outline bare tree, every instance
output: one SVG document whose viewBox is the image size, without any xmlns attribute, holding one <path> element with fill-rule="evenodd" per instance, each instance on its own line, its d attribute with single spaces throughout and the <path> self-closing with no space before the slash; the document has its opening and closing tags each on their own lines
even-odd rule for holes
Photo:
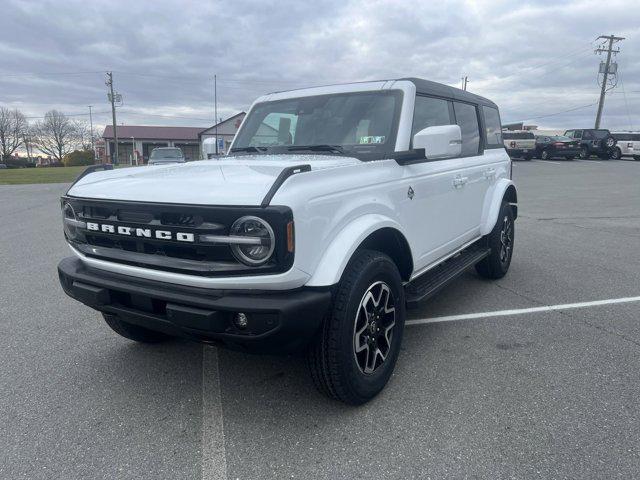
<svg viewBox="0 0 640 480">
<path fill-rule="evenodd" d="M 34 126 L 33 144 L 43 153 L 50 156 L 59 162 L 63 161 L 64 156 L 80 146 L 77 123 L 71 120 L 61 112 L 55 110 L 51 110 L 45 114 L 45 118 Z"/>
<path fill-rule="evenodd" d="M 83 150 L 88 151 L 92 151 L 92 144 L 91 133 L 89 125 L 86 121 L 80 120 L 75 121 L 77 142 L 77 146 Z"/>
<path fill-rule="evenodd" d="M 17 109 L 11 110 L 4 107 L 0 107 L 0 150 L 1 158 L 5 159 L 12 155 L 23 143 L 24 138 L 24 134 L 27 130 L 28 126 L 25 116 Z"/>
</svg>

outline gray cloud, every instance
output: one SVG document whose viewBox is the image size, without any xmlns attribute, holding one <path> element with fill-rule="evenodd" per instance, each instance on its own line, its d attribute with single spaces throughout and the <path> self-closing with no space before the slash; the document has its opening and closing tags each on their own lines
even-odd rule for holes
<svg viewBox="0 0 640 480">
<path fill-rule="evenodd" d="M 3 7 L 3 24 L 0 34 L 0 104 L 21 108 L 29 116 L 39 116 L 52 107 L 68 113 L 84 113 L 88 104 L 94 105 L 97 125 L 109 122 L 103 71 L 113 70 L 116 89 L 124 95 L 125 103 L 119 114 L 119 122 L 142 124 L 207 125 L 213 122 L 213 74 L 218 74 L 219 115 L 225 117 L 248 107 L 255 97 L 266 92 L 319 84 L 414 75 L 457 86 L 462 75 L 470 76 L 470 89 L 499 103 L 504 121 L 525 120 L 548 127 L 591 126 L 598 94 L 596 75 L 599 59 L 593 52 L 597 35 L 614 33 L 626 37 L 618 60 L 622 81 L 607 99 L 603 123 L 610 128 L 640 128 L 640 31 L 640 11 L 635 0 L 600 2 L 589 0 L 529 2 L 452 0 L 425 2 L 370 0 L 314 2 L 289 1 L 265 2 L 243 0 L 230 2 L 162 1 L 7 1 Z"/>
</svg>

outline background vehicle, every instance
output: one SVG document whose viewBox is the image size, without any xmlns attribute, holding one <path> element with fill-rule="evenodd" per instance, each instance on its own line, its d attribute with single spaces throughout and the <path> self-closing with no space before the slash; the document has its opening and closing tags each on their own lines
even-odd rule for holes
<svg viewBox="0 0 640 480">
<path fill-rule="evenodd" d="M 151 165 L 165 164 L 176 163 L 183 163 L 186 161 L 183 153 L 181 149 L 176 147 L 157 147 L 152 150 L 149 160 L 148 164 Z"/>
<path fill-rule="evenodd" d="M 593 155 L 597 156 L 602 159 L 608 159 L 612 156 L 616 143 L 615 139 L 607 129 L 577 129 L 565 131 L 564 136 L 579 141 L 580 153 L 579 158 L 586 159 Z"/>
<path fill-rule="evenodd" d="M 508 153 L 511 158 L 522 158 L 526 160 L 532 160 L 535 147 L 535 143 L 536 143 L 534 134 L 530 131 L 503 131 L 502 135 L 505 147 Z"/>
<path fill-rule="evenodd" d="M 102 312 L 106 323 L 117 333 L 134 341 L 153 342 L 179 335 L 249 351 L 279 353 L 306 350 L 312 379 L 321 392 L 350 404 L 362 404 L 380 392 L 390 378 L 400 351 L 407 308 L 429 297 L 472 266 L 482 278 L 497 279 L 507 274 L 513 253 L 517 195 L 511 176 L 511 162 L 504 149 L 498 107 L 490 100 L 442 84 L 412 78 L 302 89 L 263 96 L 253 104 L 231 146 L 231 157 L 177 165 L 168 175 L 144 169 L 123 169 L 82 175 L 62 199 L 64 234 L 75 255 L 59 263 L 60 282 L 66 294 Z"/>
<path fill-rule="evenodd" d="M 536 136 L 535 157 L 545 160 L 553 158 L 562 157 L 568 160 L 572 160 L 581 153 L 579 142 L 568 137 L 562 136 L 549 136 L 543 135 L 541 136 Z"/>
<path fill-rule="evenodd" d="M 634 160 L 640 161 L 640 132 L 612 132 L 612 136 L 616 139 L 616 147 L 615 147 L 611 158 L 618 159 L 624 156 L 633 156 Z"/>
</svg>

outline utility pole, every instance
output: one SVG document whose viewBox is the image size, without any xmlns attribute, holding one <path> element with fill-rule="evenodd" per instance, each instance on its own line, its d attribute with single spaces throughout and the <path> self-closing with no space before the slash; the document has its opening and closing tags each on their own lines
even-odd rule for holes
<svg viewBox="0 0 640 480">
<path fill-rule="evenodd" d="M 607 36 L 601 35 L 596 40 L 602 39 L 608 41 L 608 47 L 606 42 L 597 49 L 596 53 L 601 53 L 606 52 L 607 54 L 606 62 L 604 67 L 602 83 L 596 119 L 595 122 L 595 129 L 599 129 L 601 120 L 607 86 L 607 80 L 610 72 L 611 58 L 612 54 L 617 54 L 619 51 L 619 47 L 617 50 L 613 50 L 613 44 L 625 39 L 622 37 L 617 37 L 613 35 Z"/>
<path fill-rule="evenodd" d="M 215 150 L 216 158 L 218 155 L 218 132 L 217 125 L 218 127 L 217 113 L 217 75 L 214 75 L 214 106 L 215 136 Z"/>
<path fill-rule="evenodd" d="M 96 159 L 95 152 L 94 138 L 92 120 L 92 104 L 87 107 L 89 108 L 90 126 L 90 133 L 91 145 L 93 156 L 94 164 Z"/>
<path fill-rule="evenodd" d="M 107 77 L 106 84 L 109 88 L 110 92 L 110 100 L 112 112 L 112 120 L 114 139 L 114 154 L 115 154 L 113 162 L 117 166 L 119 158 L 118 155 L 118 140 L 117 133 L 116 116 L 115 97 L 113 87 L 113 81 L 112 72 L 107 72 Z"/>
<path fill-rule="evenodd" d="M 462 90 L 466 91 L 467 90 L 468 78 L 469 77 L 465 76 L 461 78 L 462 82 Z"/>
</svg>

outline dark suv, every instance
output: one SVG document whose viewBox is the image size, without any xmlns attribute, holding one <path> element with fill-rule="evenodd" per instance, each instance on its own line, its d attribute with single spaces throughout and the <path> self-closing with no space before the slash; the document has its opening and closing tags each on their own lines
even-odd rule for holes
<svg viewBox="0 0 640 480">
<path fill-rule="evenodd" d="M 579 141 L 579 146 L 580 150 L 579 155 L 581 159 L 586 159 L 593 155 L 600 157 L 602 159 L 609 159 L 613 155 L 616 143 L 615 139 L 607 129 L 578 129 L 574 130 L 569 130 L 565 131 L 564 136 Z"/>
</svg>

